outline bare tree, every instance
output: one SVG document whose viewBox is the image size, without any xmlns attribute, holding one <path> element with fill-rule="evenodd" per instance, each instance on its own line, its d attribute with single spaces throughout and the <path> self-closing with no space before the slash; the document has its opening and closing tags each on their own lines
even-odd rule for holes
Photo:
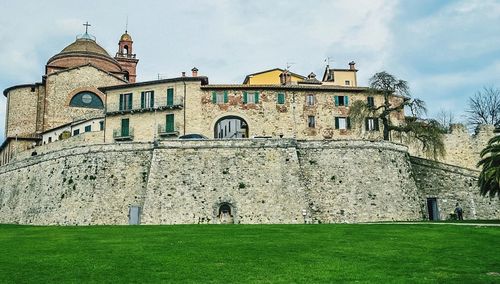
<svg viewBox="0 0 500 284">
<path fill-rule="evenodd" d="M 467 119 L 468 124 L 471 128 L 475 128 L 482 124 L 490 124 L 495 126 L 499 126 L 500 120 L 500 89 L 491 87 L 484 87 L 483 90 L 476 92 L 476 94 L 468 100 Z"/>
<path fill-rule="evenodd" d="M 370 80 L 370 92 L 384 95 L 384 99 L 383 104 L 379 106 L 370 105 L 362 101 L 355 101 L 350 108 L 350 115 L 354 123 L 359 123 L 367 117 L 376 117 L 382 121 L 383 127 L 383 136 L 384 140 L 389 140 L 391 131 L 405 133 L 405 137 L 410 140 L 421 142 L 422 150 L 429 156 L 436 158 L 445 155 L 443 139 L 443 134 L 438 122 L 432 119 L 425 120 L 420 118 L 426 111 L 425 104 L 422 100 L 415 98 L 411 98 L 408 84 L 406 81 L 398 79 L 394 76 L 386 72 L 379 72 L 372 76 Z M 403 122 L 396 125 L 391 120 L 391 115 L 404 111 L 405 107 L 410 110 L 412 116 L 406 116 Z M 401 98 L 398 100 L 393 100 L 394 95 Z"/>
<path fill-rule="evenodd" d="M 436 120 L 440 125 L 444 133 L 448 133 L 450 130 L 451 124 L 455 123 L 455 117 L 453 112 L 448 110 L 441 109 L 437 114 L 436 116 Z"/>
</svg>

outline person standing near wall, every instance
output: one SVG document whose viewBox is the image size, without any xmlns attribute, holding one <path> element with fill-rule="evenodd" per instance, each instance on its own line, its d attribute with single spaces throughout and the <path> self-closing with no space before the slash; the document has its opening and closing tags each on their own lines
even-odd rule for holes
<svg viewBox="0 0 500 284">
<path fill-rule="evenodd" d="M 459 205 L 459 203 L 456 204 L 455 213 L 457 217 L 457 220 L 463 220 L 463 210 Z"/>
</svg>

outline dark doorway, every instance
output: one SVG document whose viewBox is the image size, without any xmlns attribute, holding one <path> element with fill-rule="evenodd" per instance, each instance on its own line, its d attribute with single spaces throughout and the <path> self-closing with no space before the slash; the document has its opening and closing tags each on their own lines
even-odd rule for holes
<svg viewBox="0 0 500 284">
<path fill-rule="evenodd" d="M 438 221 L 439 219 L 439 214 L 437 200 L 436 198 L 427 198 L 427 205 L 429 220 L 434 221 Z"/>
<path fill-rule="evenodd" d="M 224 203 L 220 205 L 218 212 L 218 216 L 220 223 L 225 224 L 230 224 L 234 223 L 234 219 L 232 214 L 232 210 L 231 206 L 227 203 Z"/>
<path fill-rule="evenodd" d="M 247 122 L 243 119 L 237 116 L 227 116 L 218 120 L 215 125 L 214 134 L 214 138 L 219 139 L 229 139 L 244 138 L 248 138 L 248 126 Z"/>
</svg>

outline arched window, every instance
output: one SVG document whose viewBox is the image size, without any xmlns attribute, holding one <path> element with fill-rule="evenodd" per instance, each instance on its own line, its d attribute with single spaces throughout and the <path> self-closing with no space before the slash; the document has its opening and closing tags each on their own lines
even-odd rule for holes
<svg viewBox="0 0 500 284">
<path fill-rule="evenodd" d="M 129 81 L 129 76 L 130 78 L 129 74 L 129 73 L 130 72 L 126 71 L 125 70 L 124 75 L 125 80 Z"/>
<path fill-rule="evenodd" d="M 98 109 L 102 109 L 104 108 L 103 103 L 100 97 L 94 93 L 89 91 L 82 91 L 73 96 L 70 102 L 69 106 L 74 107 L 93 108 Z"/>
<path fill-rule="evenodd" d="M 230 204 L 224 203 L 222 204 L 221 204 L 219 208 L 218 217 L 222 217 L 226 216 L 228 217 L 232 217 L 231 208 Z"/>
<path fill-rule="evenodd" d="M 128 50 L 129 49 L 127 45 L 124 45 L 123 52 L 124 54 L 128 54 L 129 53 Z"/>
</svg>

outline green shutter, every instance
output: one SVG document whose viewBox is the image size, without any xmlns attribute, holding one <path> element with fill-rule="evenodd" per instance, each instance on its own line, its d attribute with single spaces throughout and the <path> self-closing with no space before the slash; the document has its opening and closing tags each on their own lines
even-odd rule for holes
<svg viewBox="0 0 500 284">
<path fill-rule="evenodd" d="M 151 91 L 150 106 L 152 108 L 154 108 L 154 91 Z"/>
<path fill-rule="evenodd" d="M 346 106 L 350 105 L 349 104 L 348 96 L 344 96 L 344 105 Z"/>
<path fill-rule="evenodd" d="M 350 119 L 350 117 L 346 117 L 346 128 L 349 129 L 351 128 Z"/>
<path fill-rule="evenodd" d="M 119 110 L 123 110 L 124 94 L 120 94 L 119 105 Z"/>
<path fill-rule="evenodd" d="M 217 103 L 217 94 L 214 90 L 212 93 L 212 103 L 215 104 Z"/>
<path fill-rule="evenodd" d="M 129 136 L 129 120 L 128 118 L 126 119 L 122 119 L 121 122 L 121 136 L 124 137 Z"/>
<path fill-rule="evenodd" d="M 174 94 L 173 91 L 174 91 L 173 88 L 169 88 L 168 90 L 167 88 L 167 104 L 168 106 L 172 106 L 174 104 L 173 101 Z"/>
<path fill-rule="evenodd" d="M 369 118 L 365 118 L 365 130 L 368 131 L 369 131 Z"/>
<path fill-rule="evenodd" d="M 378 118 L 374 118 L 374 126 L 376 127 L 374 127 L 376 131 L 379 131 L 379 119 Z"/>
<path fill-rule="evenodd" d="M 339 106 L 339 100 L 338 96 L 334 96 L 335 106 Z"/>
<path fill-rule="evenodd" d="M 224 103 L 228 103 L 228 92 L 226 91 L 224 91 Z"/>
<path fill-rule="evenodd" d="M 285 102 L 285 94 L 279 93 L 278 96 L 278 104 L 284 104 Z"/>
<path fill-rule="evenodd" d="M 132 109 L 132 105 L 133 101 L 132 93 L 130 93 L 128 99 L 128 104 L 129 102 L 128 109 L 130 110 Z"/>
<path fill-rule="evenodd" d="M 339 129 L 339 118 L 337 117 L 335 117 L 335 129 Z"/>
<path fill-rule="evenodd" d="M 145 93 L 143 92 L 141 92 L 141 108 L 145 108 Z"/>
<path fill-rule="evenodd" d="M 166 117 L 166 132 L 174 132 L 174 114 L 167 114 Z"/>
<path fill-rule="evenodd" d="M 259 103 L 259 94 L 260 93 L 256 92 L 254 94 L 255 97 L 253 98 L 255 98 L 254 103 L 257 104 Z"/>
<path fill-rule="evenodd" d="M 245 90 L 243 93 L 243 104 L 247 104 L 248 100 L 247 93 Z"/>
</svg>

